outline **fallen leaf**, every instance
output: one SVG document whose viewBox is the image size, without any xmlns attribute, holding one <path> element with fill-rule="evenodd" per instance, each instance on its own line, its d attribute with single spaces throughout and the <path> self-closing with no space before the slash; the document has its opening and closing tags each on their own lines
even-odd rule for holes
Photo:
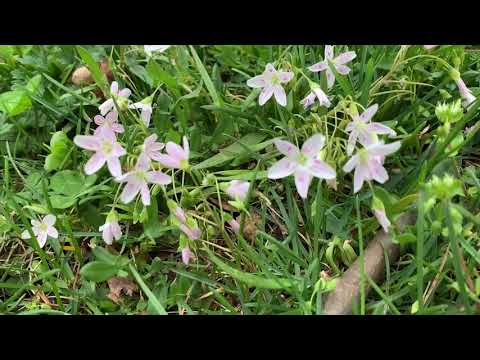
<svg viewBox="0 0 480 360">
<path fill-rule="evenodd" d="M 135 283 L 128 279 L 123 277 L 114 277 L 108 280 L 108 285 L 110 289 L 110 293 L 106 296 L 117 304 L 121 302 L 121 296 L 122 290 L 128 296 L 132 296 L 134 291 L 137 291 L 138 287 Z"/>
</svg>

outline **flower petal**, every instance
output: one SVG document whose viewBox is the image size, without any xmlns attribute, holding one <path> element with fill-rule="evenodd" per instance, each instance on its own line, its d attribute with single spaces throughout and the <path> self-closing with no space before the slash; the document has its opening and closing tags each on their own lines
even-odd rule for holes
<svg viewBox="0 0 480 360">
<path fill-rule="evenodd" d="M 370 155 L 384 157 L 393 153 L 400 149 L 401 145 L 401 141 L 398 141 L 388 144 L 377 143 L 377 144 L 371 146 L 368 151 Z"/>
<path fill-rule="evenodd" d="M 389 177 L 387 172 L 383 166 L 381 161 L 376 159 L 371 159 L 368 164 L 369 171 L 370 175 L 371 178 L 378 182 L 382 184 L 386 182 L 387 181 Z"/>
<path fill-rule="evenodd" d="M 334 60 L 335 64 L 340 65 L 342 65 L 356 58 L 356 56 L 357 56 L 355 51 L 348 51 L 338 55 Z"/>
<path fill-rule="evenodd" d="M 27 231 L 29 230 L 24 230 L 21 234 L 21 238 L 24 239 L 30 239 L 31 237 L 29 232 Z"/>
<path fill-rule="evenodd" d="M 352 171 L 357 165 L 358 164 L 359 156 L 357 155 L 352 156 L 343 167 L 343 171 L 347 173 Z"/>
<path fill-rule="evenodd" d="M 108 169 L 113 177 L 120 177 L 121 175 L 121 165 L 119 160 L 118 157 L 111 157 L 107 159 L 107 165 Z"/>
<path fill-rule="evenodd" d="M 118 96 L 122 97 L 127 98 L 131 95 L 131 90 L 127 88 L 125 88 L 121 90 L 118 94 Z"/>
<path fill-rule="evenodd" d="M 190 258 L 191 254 L 189 249 L 190 248 L 187 247 L 183 248 L 181 253 L 182 255 L 182 260 L 185 265 L 188 265 L 189 263 Z"/>
<path fill-rule="evenodd" d="M 264 75 L 259 75 L 247 80 L 247 86 L 254 88 L 262 88 L 268 85 L 266 81 Z"/>
<path fill-rule="evenodd" d="M 358 132 L 354 129 L 353 129 L 350 134 L 347 143 L 347 155 L 349 156 L 353 153 L 358 136 Z M 351 122 L 349 125 L 352 124 Z"/>
<path fill-rule="evenodd" d="M 335 68 L 338 73 L 342 75 L 347 75 L 351 70 L 348 66 L 344 65 L 335 65 Z"/>
<path fill-rule="evenodd" d="M 183 136 L 182 143 L 183 141 L 183 148 L 185 156 L 185 160 L 187 160 L 189 159 L 189 155 L 190 151 L 188 139 L 186 136 Z"/>
<path fill-rule="evenodd" d="M 365 166 L 359 165 L 357 165 L 355 169 L 354 178 L 354 193 L 357 193 L 362 187 L 365 180 L 368 179 L 368 170 Z"/>
<path fill-rule="evenodd" d="M 305 199 L 307 198 L 308 191 L 312 178 L 312 177 L 306 169 L 297 168 L 295 172 L 295 183 L 297 190 L 297 191 L 302 198 Z"/>
<path fill-rule="evenodd" d="M 319 87 L 315 87 L 313 90 L 314 93 L 318 99 L 321 106 L 330 107 L 331 105 L 331 103 L 328 97 L 323 90 Z"/>
<path fill-rule="evenodd" d="M 379 223 L 383 228 L 386 234 L 387 233 L 389 232 L 389 228 L 391 225 L 391 223 L 387 217 L 385 213 L 385 211 L 374 209 L 373 211 L 376 218 Z"/>
<path fill-rule="evenodd" d="M 54 215 L 50 214 L 49 214 L 45 216 L 42 221 L 43 223 L 49 226 L 53 226 L 54 225 L 56 221 L 56 217 Z"/>
<path fill-rule="evenodd" d="M 323 161 L 317 159 L 312 161 L 309 165 L 308 169 L 311 175 L 315 176 L 315 177 L 323 179 L 330 180 L 334 179 L 336 177 L 336 173 L 334 169 Z"/>
<path fill-rule="evenodd" d="M 274 96 L 278 104 L 282 106 L 286 106 L 287 104 L 287 99 L 285 91 L 281 85 L 276 85 L 273 87 L 274 95 Z"/>
<path fill-rule="evenodd" d="M 302 147 L 301 151 L 303 155 L 304 155 L 308 158 L 316 158 L 321 149 L 324 147 L 325 141 L 325 137 L 321 134 L 316 134 L 306 140 Z"/>
<path fill-rule="evenodd" d="M 333 59 L 334 53 L 333 46 L 330 45 L 326 45 L 325 48 L 325 59 Z"/>
<path fill-rule="evenodd" d="M 268 86 L 264 87 L 259 96 L 259 105 L 262 106 L 272 97 L 274 90 L 272 86 Z"/>
<path fill-rule="evenodd" d="M 140 190 L 142 202 L 144 206 L 149 206 L 151 202 L 150 195 L 150 191 L 148 186 L 145 182 L 141 184 Z"/>
<path fill-rule="evenodd" d="M 120 196 L 120 200 L 125 204 L 129 203 L 133 200 L 140 190 L 141 184 L 141 182 L 135 179 L 131 179 L 126 185 L 123 190 Z"/>
<path fill-rule="evenodd" d="M 110 91 L 112 94 L 116 95 L 118 94 L 119 86 L 118 82 L 117 81 L 113 81 L 111 84 Z"/>
<path fill-rule="evenodd" d="M 156 156 L 155 160 L 161 163 L 162 165 L 166 167 L 179 169 L 180 167 L 180 162 L 179 160 L 168 155 L 162 154 L 160 154 Z"/>
<path fill-rule="evenodd" d="M 331 69 L 329 68 L 326 69 L 327 85 L 328 89 L 330 89 L 334 84 L 335 80 L 335 76 Z"/>
<path fill-rule="evenodd" d="M 152 109 L 151 108 L 149 109 L 143 109 L 141 113 L 141 118 L 144 123 L 146 127 L 149 127 L 150 123 L 150 121 L 152 113 Z"/>
<path fill-rule="evenodd" d="M 111 245 L 113 242 L 113 235 L 112 233 L 110 224 L 106 224 L 99 230 L 103 230 L 102 233 L 102 237 L 105 243 L 109 245 Z"/>
<path fill-rule="evenodd" d="M 38 243 L 41 249 L 42 248 L 45 246 L 47 238 L 47 233 L 45 232 L 41 232 L 36 236 L 37 238 Z"/>
<path fill-rule="evenodd" d="M 181 160 L 186 160 L 186 155 L 183 148 L 177 144 L 176 144 L 172 142 L 168 142 L 166 145 L 166 152 L 167 152 L 169 156 L 178 160 L 178 162 L 183 161 Z"/>
<path fill-rule="evenodd" d="M 58 237 L 58 232 L 56 228 L 52 226 L 49 226 L 47 229 L 47 235 L 53 238 L 57 239 Z"/>
<path fill-rule="evenodd" d="M 84 135 L 76 135 L 73 140 L 76 145 L 84 149 L 92 151 L 98 151 L 100 148 L 100 143 L 98 137 L 94 136 Z"/>
<path fill-rule="evenodd" d="M 97 152 L 88 160 L 84 167 L 84 170 L 87 175 L 91 175 L 96 172 L 102 168 L 106 161 L 106 159 L 104 155 L 98 152 Z"/>
<path fill-rule="evenodd" d="M 151 171 L 146 173 L 146 178 L 149 183 L 153 183 L 162 185 L 166 185 L 171 183 L 172 182 L 171 177 L 159 171 Z"/>
<path fill-rule="evenodd" d="M 312 91 L 302 100 L 300 102 L 304 107 L 305 109 L 313 105 L 316 97 L 315 93 Z"/>
<path fill-rule="evenodd" d="M 287 158 L 283 158 L 268 169 L 268 178 L 271 179 L 277 179 L 289 176 L 290 175 L 294 172 L 297 166 L 297 164 L 291 161 Z"/>
<path fill-rule="evenodd" d="M 120 239 L 122 235 L 121 228 L 117 221 L 110 223 L 111 227 L 111 230 L 114 237 L 117 241 Z"/>
<path fill-rule="evenodd" d="M 318 72 L 326 70 L 328 67 L 326 61 L 322 61 L 308 67 L 309 70 L 313 72 Z"/>
<path fill-rule="evenodd" d="M 396 136 L 396 132 L 387 126 L 377 122 L 373 122 L 366 125 L 366 130 L 372 132 L 383 135 L 389 135 L 390 137 L 394 137 Z"/>
<path fill-rule="evenodd" d="M 96 115 L 94 118 L 94 120 L 95 124 L 99 125 L 99 126 L 103 124 L 105 122 L 105 118 L 104 117 L 100 115 Z"/>
<path fill-rule="evenodd" d="M 279 152 L 284 155 L 290 158 L 293 158 L 299 155 L 300 152 L 298 148 L 293 144 L 287 141 L 278 139 L 274 139 L 274 143 Z"/>
<path fill-rule="evenodd" d="M 292 72 L 280 71 L 279 74 L 279 78 L 281 83 L 286 83 L 292 80 L 294 76 L 294 73 Z"/>
<path fill-rule="evenodd" d="M 378 109 L 378 104 L 374 104 L 366 109 L 359 117 L 360 120 L 364 122 L 369 122 L 373 116 L 374 116 Z"/>
<path fill-rule="evenodd" d="M 108 99 L 98 107 L 99 110 L 102 116 L 106 115 L 113 107 L 114 109 L 114 103 L 113 99 Z"/>
</svg>

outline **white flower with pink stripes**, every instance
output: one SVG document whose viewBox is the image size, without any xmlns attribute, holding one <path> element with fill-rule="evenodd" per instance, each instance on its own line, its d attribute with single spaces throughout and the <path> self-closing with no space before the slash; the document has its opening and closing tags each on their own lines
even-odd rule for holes
<svg viewBox="0 0 480 360">
<path fill-rule="evenodd" d="M 115 101 L 117 104 L 121 109 L 128 107 L 128 98 L 131 94 L 131 89 L 125 88 L 119 91 L 119 85 L 117 81 L 113 81 L 110 88 L 110 94 L 111 98 L 108 99 L 103 103 L 99 106 L 100 114 L 104 116 L 110 111 L 115 108 Z"/>
<path fill-rule="evenodd" d="M 259 105 L 264 105 L 273 95 L 277 103 L 282 106 L 287 106 L 287 97 L 284 89 L 282 85 L 292 80 L 294 76 L 293 72 L 277 71 L 271 63 L 266 65 L 265 71 L 261 74 L 252 78 L 247 81 L 247 86 L 254 88 L 262 88 L 259 98 Z"/>
<path fill-rule="evenodd" d="M 334 58 L 334 53 L 333 46 L 329 45 L 325 45 L 325 53 L 324 60 L 313 65 L 309 67 L 309 71 L 316 72 L 326 71 L 327 80 L 327 84 L 329 89 L 333 86 L 335 79 L 335 74 L 331 69 L 329 65 L 332 64 L 337 72 L 342 75 L 346 75 L 352 70 L 345 64 L 356 58 L 356 53 L 353 51 L 348 51 L 341 54 Z"/>
</svg>

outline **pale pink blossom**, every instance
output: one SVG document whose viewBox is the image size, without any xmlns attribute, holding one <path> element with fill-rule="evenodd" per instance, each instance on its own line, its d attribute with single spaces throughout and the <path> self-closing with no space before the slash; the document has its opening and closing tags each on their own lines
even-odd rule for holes
<svg viewBox="0 0 480 360">
<path fill-rule="evenodd" d="M 170 142 L 166 143 L 166 150 L 167 154 L 161 154 L 155 159 L 163 165 L 167 167 L 185 170 L 188 169 L 189 165 L 188 161 L 189 159 L 189 145 L 188 140 L 184 135 L 183 140 L 183 148 L 177 144 Z"/>
<path fill-rule="evenodd" d="M 369 122 L 378 110 L 378 105 L 374 104 L 368 108 L 360 115 L 353 115 L 353 121 L 348 124 L 345 129 L 347 133 L 350 133 L 347 145 L 347 154 L 350 155 L 352 154 L 357 141 L 364 146 L 370 145 L 378 141 L 377 135 L 388 135 L 392 137 L 396 136 L 396 132 L 390 128 L 378 122 Z"/>
<path fill-rule="evenodd" d="M 118 105 L 124 106 L 128 101 L 128 98 L 131 94 L 131 89 L 125 88 L 119 91 L 119 86 L 117 81 L 113 81 L 111 85 L 110 92 L 111 98 L 108 99 L 98 107 L 102 116 L 106 115 L 110 110 L 114 109 L 115 105 L 114 98 Z"/>
<path fill-rule="evenodd" d="M 99 231 L 102 231 L 102 237 L 106 244 L 110 245 L 113 243 L 113 239 L 117 240 L 117 241 L 121 238 L 122 234 L 121 229 L 116 216 L 113 212 L 107 217 L 105 224 L 99 227 Z"/>
<path fill-rule="evenodd" d="M 88 161 L 85 165 L 84 168 L 86 174 L 90 175 L 96 172 L 103 167 L 106 162 L 111 174 L 115 177 L 121 176 L 121 166 L 119 158 L 127 153 L 125 150 L 116 140 L 114 132 L 104 131 L 93 135 L 94 136 L 84 135 L 79 135 L 75 136 L 74 141 L 75 144 L 80 147 L 87 150 L 94 151 L 95 153 Z"/>
<path fill-rule="evenodd" d="M 476 99 L 476 97 L 472 94 L 471 90 L 467 87 L 462 78 L 458 77 L 455 81 L 459 90 L 460 94 L 462 98 L 463 99 L 462 104 L 466 110 Z"/>
<path fill-rule="evenodd" d="M 319 86 L 314 86 L 312 90 L 300 103 L 306 108 L 311 107 L 314 103 L 316 98 L 318 99 L 320 106 L 330 107 L 331 103 L 328 97 Z"/>
<path fill-rule="evenodd" d="M 139 109 L 141 110 L 141 114 L 140 116 L 146 127 L 149 127 L 152 113 L 153 110 L 151 104 L 142 102 L 138 102 L 130 105 L 129 106 L 130 109 Z"/>
<path fill-rule="evenodd" d="M 335 170 L 327 164 L 318 158 L 319 154 L 325 143 L 325 137 L 320 134 L 315 134 L 303 144 L 301 151 L 294 145 L 289 142 L 282 140 L 275 140 L 275 144 L 277 148 L 285 157 L 268 169 L 268 178 L 273 179 L 277 179 L 289 176 L 294 174 L 296 187 L 299 194 L 302 198 L 306 198 L 312 177 L 316 177 L 322 179 L 332 179 L 336 177 Z"/>
<path fill-rule="evenodd" d="M 183 209 L 177 205 L 171 207 L 174 215 L 180 223 L 179 227 L 181 231 L 185 233 L 190 240 L 195 240 L 199 238 L 201 234 L 201 231 L 196 225 L 192 219 L 188 219 Z"/>
<path fill-rule="evenodd" d="M 124 203 L 130 203 L 137 195 L 140 192 L 143 205 L 146 206 L 150 205 L 150 192 L 148 184 L 153 184 L 166 185 L 171 183 L 171 177 L 159 171 L 149 171 L 149 160 L 145 157 L 139 157 L 133 170 L 123 175 L 116 178 L 116 182 L 127 183 L 124 188 L 120 196 L 120 200 Z"/>
<path fill-rule="evenodd" d="M 313 65 L 309 67 L 309 71 L 315 72 L 326 71 L 327 80 L 327 84 L 329 89 L 333 86 L 335 80 L 335 76 L 334 72 L 330 69 L 329 64 L 332 64 L 337 72 L 342 75 L 346 75 L 352 70 L 347 66 L 345 64 L 356 58 L 356 53 L 353 51 L 348 51 L 341 54 L 334 58 L 334 53 L 333 46 L 329 45 L 325 45 L 325 55 L 324 60 Z"/>
<path fill-rule="evenodd" d="M 99 132 L 107 130 L 107 131 L 111 131 L 115 133 L 124 133 L 124 127 L 118 121 L 118 113 L 115 111 L 111 111 L 104 117 L 100 115 L 97 115 L 94 117 L 94 121 L 98 126 L 94 133 L 94 134 L 98 134 Z"/>
<path fill-rule="evenodd" d="M 174 214 L 177 219 L 182 223 L 184 224 L 188 221 L 187 220 L 185 213 L 182 208 L 177 205 L 174 209 Z"/>
<path fill-rule="evenodd" d="M 227 221 L 228 224 L 233 231 L 238 234 L 240 230 L 240 225 L 238 221 L 234 219 L 232 219 Z"/>
<path fill-rule="evenodd" d="M 172 45 L 144 45 L 144 51 L 149 55 L 153 54 L 151 53 L 154 52 L 163 52 L 171 46 Z"/>
<path fill-rule="evenodd" d="M 244 201 L 248 193 L 249 187 L 250 187 L 250 183 L 246 181 L 237 180 L 233 180 L 225 190 L 225 191 L 232 199 L 237 200 Z"/>
<path fill-rule="evenodd" d="M 57 229 L 53 226 L 56 221 L 56 216 L 49 214 L 44 217 L 41 221 L 31 220 L 32 227 L 32 231 L 37 239 L 40 248 L 43 248 L 46 243 L 47 237 L 49 236 L 53 238 L 58 238 L 58 233 Z M 22 239 L 30 239 L 30 234 L 26 229 L 21 235 Z"/>
<path fill-rule="evenodd" d="M 192 255 L 190 250 L 188 246 L 187 246 L 183 248 L 181 253 L 182 255 L 182 260 L 185 265 L 188 265 L 191 257 Z"/>
<path fill-rule="evenodd" d="M 152 160 L 158 161 L 161 157 L 161 153 L 160 152 L 165 146 L 165 144 L 156 141 L 157 139 L 157 135 L 155 134 L 151 134 L 153 135 L 148 136 L 144 141 L 142 149 L 142 155 L 140 156 L 145 156 L 147 159 Z"/>
<path fill-rule="evenodd" d="M 287 97 L 284 89 L 281 84 L 286 83 L 293 79 L 294 75 L 293 72 L 277 71 L 272 64 L 268 63 L 263 73 L 248 80 L 247 85 L 253 88 L 262 88 L 259 98 L 259 103 L 262 107 L 273 95 L 277 103 L 282 106 L 286 106 L 287 102 Z"/>
<path fill-rule="evenodd" d="M 355 167 L 354 180 L 354 193 L 357 193 L 362 187 L 365 180 L 374 180 L 382 184 L 388 180 L 388 174 L 383 165 L 385 157 L 395 152 L 400 148 L 401 144 L 399 141 L 385 145 L 382 141 L 378 142 L 360 149 L 344 166 L 343 169 L 347 173 L 352 171 Z"/>
<path fill-rule="evenodd" d="M 201 233 L 201 230 L 197 227 L 191 227 L 186 223 L 184 224 L 180 224 L 179 228 L 180 228 L 181 231 L 185 233 L 190 240 L 196 240 L 200 237 Z"/>
<path fill-rule="evenodd" d="M 383 228 L 386 234 L 387 233 L 389 232 L 389 228 L 391 225 L 391 223 L 387 217 L 384 209 L 373 209 L 373 212 L 379 223 Z"/>
</svg>

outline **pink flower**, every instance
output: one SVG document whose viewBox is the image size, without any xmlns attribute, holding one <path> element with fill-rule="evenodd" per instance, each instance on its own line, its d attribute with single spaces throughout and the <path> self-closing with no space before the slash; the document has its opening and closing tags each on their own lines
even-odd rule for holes
<svg viewBox="0 0 480 360">
<path fill-rule="evenodd" d="M 95 153 L 84 166 L 85 174 L 90 175 L 98 171 L 106 163 L 111 174 L 115 177 L 121 176 L 121 166 L 119 158 L 127 153 L 125 150 L 116 140 L 114 132 L 106 131 L 101 131 L 92 136 L 80 135 L 75 136 L 74 143 L 78 146 L 87 150 L 94 151 Z"/>
<path fill-rule="evenodd" d="M 188 221 L 187 220 L 185 213 L 182 208 L 177 205 L 174 209 L 174 214 L 177 219 L 182 223 L 184 224 Z"/>
<path fill-rule="evenodd" d="M 163 52 L 171 46 L 172 45 L 144 45 L 144 51 L 149 55 L 153 54 L 151 53 L 153 52 L 160 51 L 158 52 Z"/>
<path fill-rule="evenodd" d="M 180 223 L 179 227 L 181 231 L 185 233 L 190 240 L 195 240 L 199 238 L 201 234 L 201 230 L 197 227 L 194 220 L 187 217 L 183 209 L 176 204 L 172 201 L 169 206 L 173 214 Z"/>
<path fill-rule="evenodd" d="M 128 97 L 131 95 L 131 91 L 127 88 L 125 88 L 119 91 L 118 82 L 114 81 L 111 85 L 110 91 L 111 95 L 111 98 L 107 100 L 99 106 L 100 113 L 104 116 L 106 114 L 115 107 L 114 99 L 120 107 L 124 107 L 128 101 Z"/>
<path fill-rule="evenodd" d="M 32 230 L 38 241 L 40 248 L 43 248 L 46 242 L 48 236 L 54 238 L 58 238 L 58 233 L 57 229 L 53 226 L 56 221 L 56 216 L 49 214 L 44 217 L 41 221 L 31 220 Z M 21 235 L 22 239 L 30 239 L 30 234 L 26 229 Z"/>
<path fill-rule="evenodd" d="M 111 111 L 104 117 L 100 115 L 97 115 L 94 117 L 94 121 L 98 126 L 94 133 L 94 134 L 98 134 L 100 132 L 104 130 L 111 131 L 115 133 L 123 133 L 124 129 L 123 125 L 119 124 L 118 121 L 118 113 L 115 111 Z"/>
<path fill-rule="evenodd" d="M 232 180 L 234 181 L 231 181 L 229 186 L 225 189 L 225 191 L 231 198 L 235 200 L 239 199 L 240 201 L 244 201 L 248 193 L 249 187 L 250 187 L 250 183 L 246 181 L 236 180 Z"/>
<path fill-rule="evenodd" d="M 189 263 L 190 257 L 191 259 L 191 254 L 190 250 L 188 246 L 186 246 L 186 247 L 182 249 L 182 260 L 185 265 L 188 265 Z"/>
<path fill-rule="evenodd" d="M 365 180 L 374 180 L 382 184 L 388 180 L 388 174 L 383 165 L 385 157 L 395 152 L 400 148 L 401 144 L 399 141 L 386 145 L 380 141 L 380 142 L 367 146 L 361 149 L 344 165 L 343 170 L 346 172 L 351 172 L 355 167 L 354 180 L 354 193 L 357 193 L 361 188 Z"/>
<path fill-rule="evenodd" d="M 138 102 L 127 106 L 131 109 L 140 109 L 141 111 L 141 118 L 148 129 L 149 126 L 152 112 L 152 108 L 151 104 L 146 103 L 142 102 Z"/>
<path fill-rule="evenodd" d="M 247 81 L 247 86 L 254 88 L 262 88 L 259 98 L 259 105 L 263 105 L 274 95 L 275 99 L 279 105 L 286 106 L 287 102 L 286 94 L 281 84 L 286 83 L 293 79 L 293 72 L 277 71 L 272 64 L 268 63 L 262 75 L 256 76 Z"/>
<path fill-rule="evenodd" d="M 127 182 L 120 196 L 120 200 L 124 203 L 130 203 L 136 196 L 140 192 L 143 205 L 146 206 L 150 205 L 150 191 L 148 185 L 150 183 L 164 185 L 171 183 L 171 177 L 159 171 L 149 171 L 149 163 L 147 157 L 139 157 L 133 170 L 121 176 L 116 178 L 116 182 Z"/>
<path fill-rule="evenodd" d="M 455 81 L 459 90 L 461 96 L 463 100 L 462 105 L 467 109 L 476 99 L 476 97 L 472 94 L 471 90 L 467 87 L 462 78 L 458 77 Z"/>
<path fill-rule="evenodd" d="M 386 134 L 392 137 L 396 136 L 396 132 L 381 123 L 375 122 L 370 122 L 371 118 L 374 116 L 378 109 L 378 105 L 374 104 L 368 108 L 360 115 L 353 116 L 353 121 L 346 126 L 346 132 L 350 133 L 347 146 L 347 154 L 352 155 L 357 139 L 364 146 L 370 145 L 378 141 L 377 134 Z"/>
<path fill-rule="evenodd" d="M 325 137 L 319 133 L 306 140 L 301 151 L 294 145 L 289 142 L 281 140 L 275 140 L 275 144 L 278 150 L 287 157 L 275 163 L 268 171 L 268 178 L 273 179 L 279 179 L 294 174 L 296 187 L 299 194 L 302 198 L 306 198 L 311 181 L 313 176 L 322 179 L 331 179 L 335 178 L 336 174 L 333 168 L 318 158 L 319 152 L 323 148 L 325 141 Z"/>
<path fill-rule="evenodd" d="M 156 157 L 156 160 L 166 167 L 180 169 L 184 170 L 188 169 L 189 165 L 188 161 L 189 157 L 189 145 L 188 140 L 184 135 L 183 140 L 183 148 L 180 146 L 172 142 L 168 142 L 166 145 L 167 154 L 161 154 Z"/>
<path fill-rule="evenodd" d="M 201 230 L 197 227 L 192 227 L 186 224 L 180 224 L 180 226 L 179 227 L 181 231 L 185 233 L 190 240 L 196 240 L 200 237 L 201 233 Z"/>
<path fill-rule="evenodd" d="M 333 64 L 337 72 L 342 75 L 347 75 L 351 69 L 347 66 L 343 64 L 345 64 L 356 58 L 356 53 L 352 51 L 345 52 L 339 55 L 335 58 L 333 58 L 334 55 L 333 46 L 329 45 L 325 45 L 325 55 L 324 60 L 309 67 L 309 71 L 315 72 L 326 71 L 327 80 L 327 84 L 329 89 L 333 86 L 335 79 L 335 75 L 329 67 L 329 63 Z"/>
<path fill-rule="evenodd" d="M 374 197 L 372 203 L 372 208 L 373 212 L 379 223 L 383 228 L 386 234 L 387 233 L 388 233 L 391 223 L 386 215 L 385 209 L 383 204 L 380 199 Z"/>
<path fill-rule="evenodd" d="M 318 85 L 313 87 L 312 91 L 300 102 L 305 108 L 307 108 L 314 104 L 315 98 L 319 99 L 320 106 L 330 107 L 331 103 L 328 97 Z"/>
<path fill-rule="evenodd" d="M 238 221 L 234 219 L 232 219 L 228 221 L 227 222 L 233 231 L 238 234 L 240 230 L 240 225 Z"/>
<path fill-rule="evenodd" d="M 141 156 L 144 156 L 150 160 L 153 160 L 158 161 L 161 157 L 160 149 L 161 151 L 165 146 L 165 144 L 158 142 L 156 142 L 157 136 L 156 134 L 152 134 L 144 140 L 142 154 Z"/>
<path fill-rule="evenodd" d="M 102 231 L 102 237 L 106 244 L 111 245 L 113 242 L 113 238 L 118 241 L 121 238 L 122 234 L 120 226 L 119 226 L 116 214 L 112 211 L 107 217 L 105 224 L 99 227 L 99 231 Z"/>
</svg>

